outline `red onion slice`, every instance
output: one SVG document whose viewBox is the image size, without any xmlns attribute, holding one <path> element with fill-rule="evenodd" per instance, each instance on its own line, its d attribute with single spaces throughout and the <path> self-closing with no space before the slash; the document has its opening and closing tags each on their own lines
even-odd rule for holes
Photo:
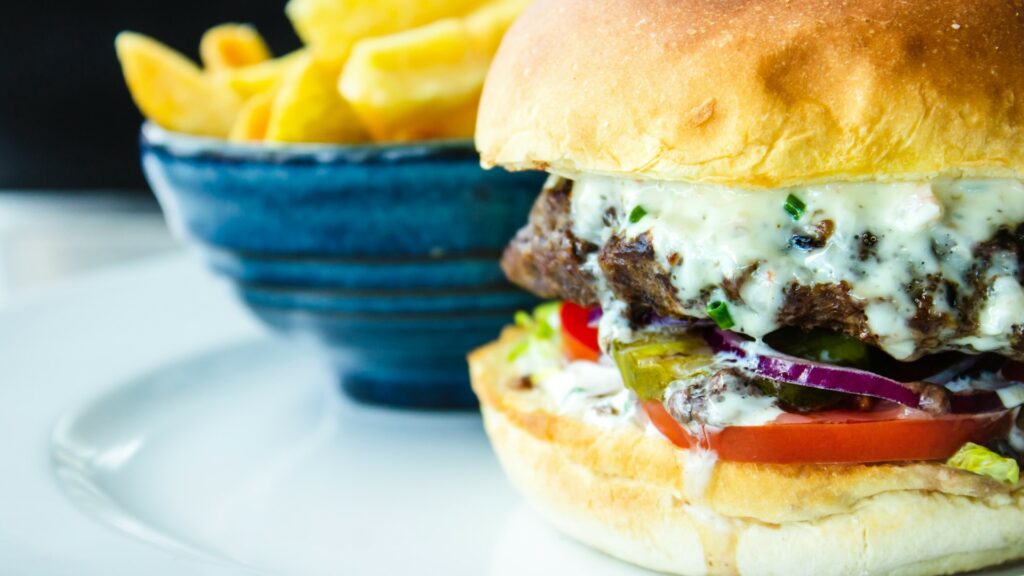
<svg viewBox="0 0 1024 576">
<path fill-rule="evenodd" d="M 872 373 L 852 368 L 808 362 L 794 357 L 757 355 L 755 372 L 762 376 L 775 380 L 805 386 L 874 397 L 892 401 L 913 408 L 920 408 L 922 404 L 922 395 L 904 384 Z"/>
<path fill-rule="evenodd" d="M 707 332 L 707 340 L 714 352 L 732 354 L 740 358 L 750 358 L 750 369 L 757 375 L 774 380 L 792 384 L 878 398 L 934 413 L 974 413 L 1011 408 L 1005 405 L 996 391 L 987 390 L 951 395 L 942 385 L 926 382 L 901 382 L 864 370 L 821 363 L 786 355 L 772 350 L 772 354 L 761 354 L 749 350 L 749 342 L 734 333 L 716 329 Z"/>
<path fill-rule="evenodd" d="M 736 333 L 715 328 L 710 330 L 705 333 L 705 338 L 714 353 L 722 353 L 733 354 L 740 358 L 746 358 L 748 355 L 746 346 L 750 341 L 745 339 Z"/>
</svg>

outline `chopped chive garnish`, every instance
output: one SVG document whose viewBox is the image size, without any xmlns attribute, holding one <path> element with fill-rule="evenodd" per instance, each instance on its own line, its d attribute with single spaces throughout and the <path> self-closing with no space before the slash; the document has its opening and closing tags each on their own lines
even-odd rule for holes
<svg viewBox="0 0 1024 576">
<path fill-rule="evenodd" d="M 638 205 L 630 213 L 628 218 L 630 223 L 637 223 L 648 214 L 643 207 Z"/>
<path fill-rule="evenodd" d="M 791 193 L 785 201 L 784 208 L 787 213 L 795 220 L 799 220 L 805 212 L 806 204 L 801 199 Z"/>
<path fill-rule="evenodd" d="M 717 324 L 719 328 L 725 330 L 729 329 L 735 325 L 730 313 L 726 302 L 722 301 L 714 301 L 708 304 L 707 309 L 708 316 Z"/>
</svg>

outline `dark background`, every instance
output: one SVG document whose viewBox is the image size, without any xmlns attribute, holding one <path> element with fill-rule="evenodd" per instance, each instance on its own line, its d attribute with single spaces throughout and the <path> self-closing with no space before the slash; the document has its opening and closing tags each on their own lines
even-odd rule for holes
<svg viewBox="0 0 1024 576">
<path fill-rule="evenodd" d="M 199 39 L 206 29 L 222 22 L 250 22 L 266 37 L 275 54 L 281 54 L 300 45 L 284 13 L 284 0 L 66 0 L 20 0 L 3 2 L 4 14 L 0 18 L 0 189 L 121 189 L 148 192 L 138 164 L 137 135 L 142 120 L 125 87 L 112 45 L 116 33 L 126 28 L 153 36 L 196 59 Z"/>
</svg>

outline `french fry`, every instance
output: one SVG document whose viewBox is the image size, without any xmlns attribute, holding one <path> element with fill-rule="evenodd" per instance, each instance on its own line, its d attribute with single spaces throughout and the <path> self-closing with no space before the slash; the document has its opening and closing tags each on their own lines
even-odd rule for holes
<svg viewBox="0 0 1024 576">
<path fill-rule="evenodd" d="M 353 48 L 339 82 L 339 91 L 348 100 L 375 140 L 402 141 L 430 138 L 469 137 L 473 134 L 476 108 L 488 67 L 504 33 L 530 0 L 497 0 L 482 7 L 465 17 L 440 20 L 424 26 L 396 34 L 359 41 Z"/>
<path fill-rule="evenodd" d="M 143 115 L 165 128 L 190 134 L 227 137 L 242 101 L 232 92 L 203 74 L 195 64 L 181 54 L 146 36 L 131 32 L 122 32 L 116 37 L 115 46 L 130 93 Z"/>
<path fill-rule="evenodd" d="M 286 7 L 286 12 L 298 34 L 306 44 L 312 47 L 321 59 L 337 63 L 343 62 L 354 43 L 360 39 L 388 34 L 420 26 L 437 19 L 463 15 L 484 4 L 486 0 L 290 0 Z"/>
<path fill-rule="evenodd" d="M 280 57 L 244 67 L 218 70 L 211 73 L 212 78 L 220 84 L 230 89 L 242 99 L 246 100 L 256 95 L 272 91 L 279 85 L 286 73 L 308 51 L 301 49 Z"/>
<path fill-rule="evenodd" d="M 322 62 L 311 54 L 306 54 L 300 58 L 284 77 L 272 106 L 265 140 L 276 142 L 299 142 L 346 143 L 366 140 L 366 134 L 358 118 L 336 89 L 339 70 L 337 66 Z"/>
<path fill-rule="evenodd" d="M 266 43 L 254 27 L 244 24 L 222 24 L 209 29 L 202 37 L 200 43 L 200 58 L 205 70 L 212 71 L 240 68 L 257 64 L 270 59 L 271 55 Z"/>
<path fill-rule="evenodd" d="M 252 96 L 242 107 L 236 118 L 229 135 L 229 140 L 242 142 L 260 141 L 265 139 L 276 92 L 271 91 Z"/>
</svg>

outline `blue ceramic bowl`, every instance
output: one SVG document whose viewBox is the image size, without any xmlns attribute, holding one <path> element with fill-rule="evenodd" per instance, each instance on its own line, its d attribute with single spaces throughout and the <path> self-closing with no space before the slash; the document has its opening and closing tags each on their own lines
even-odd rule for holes
<svg viewBox="0 0 1024 576">
<path fill-rule="evenodd" d="M 425 408 L 466 408 L 476 405 L 468 383 L 465 354 L 494 337 L 516 310 L 533 306 L 535 299 L 507 283 L 497 263 L 502 249 L 524 220 L 543 182 L 543 174 L 482 170 L 471 141 L 359 146 L 300 145 L 275 147 L 236 144 L 170 133 L 147 123 L 141 137 L 142 165 L 174 232 L 198 244 L 210 266 L 233 282 L 242 300 L 268 325 L 284 334 L 311 335 L 325 345 L 337 367 L 342 389 L 354 398 L 372 403 Z"/>
</svg>

